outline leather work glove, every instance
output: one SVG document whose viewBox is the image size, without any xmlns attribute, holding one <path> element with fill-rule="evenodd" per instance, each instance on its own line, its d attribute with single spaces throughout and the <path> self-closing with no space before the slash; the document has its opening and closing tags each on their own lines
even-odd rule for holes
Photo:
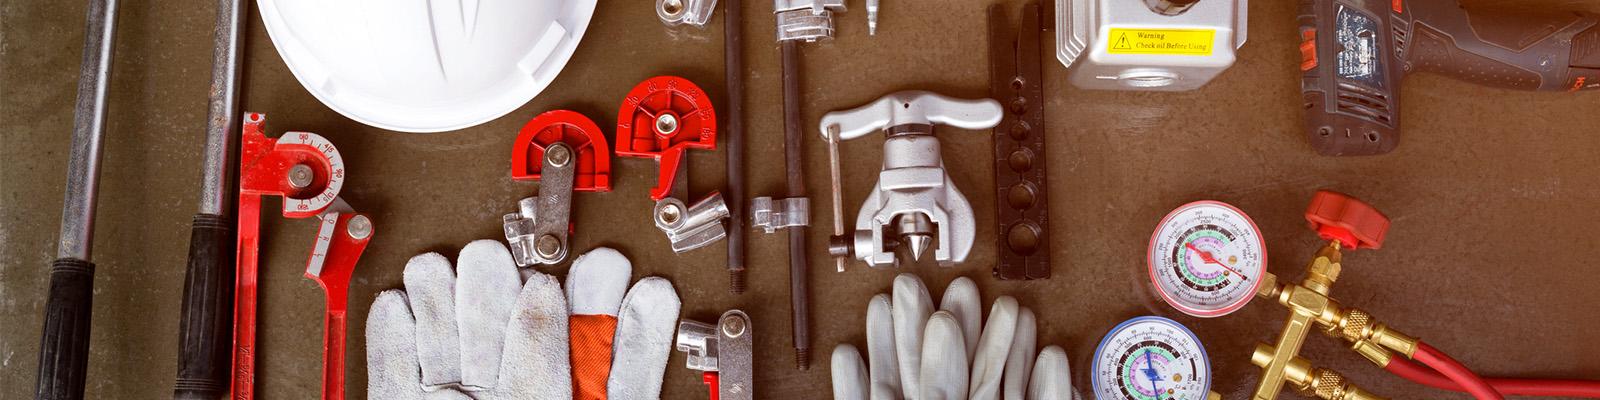
<svg viewBox="0 0 1600 400">
<path fill-rule="evenodd" d="M 505 247 L 497 241 L 482 240 L 469 243 L 460 253 L 454 271 L 446 258 L 436 253 L 421 254 L 409 260 L 404 273 L 405 290 L 387 290 L 377 295 L 366 323 L 370 399 L 574 399 L 575 388 L 600 382 L 598 397 L 575 397 L 585 399 L 606 399 L 605 385 L 628 387 L 611 398 L 657 398 L 678 308 L 676 293 L 665 279 L 645 278 L 625 298 L 621 290 L 631 277 L 631 264 L 612 249 L 599 249 L 575 260 L 568 277 L 569 291 L 564 293 L 556 277 L 533 271 L 519 272 Z M 620 309 L 579 314 L 569 304 L 593 307 L 609 297 L 586 294 L 597 287 L 613 287 Z M 613 330 L 603 332 L 594 323 L 609 321 Z M 625 352 L 613 361 L 612 344 Z M 660 325 L 668 326 L 662 335 Z"/>
<path fill-rule="evenodd" d="M 681 304 L 672 284 L 662 277 L 645 277 L 627 289 L 633 271 L 630 261 L 614 249 L 598 248 L 577 258 L 567 276 L 566 287 L 569 307 L 574 398 L 582 400 L 625 399 L 659 399 L 666 366 L 672 347 Z"/>
<path fill-rule="evenodd" d="M 838 345 L 832 354 L 831 371 L 835 399 L 912 400 L 991 399 L 1072 400 L 1075 396 L 1066 354 L 1060 347 L 1050 346 L 1035 355 L 1036 329 L 1034 314 L 1008 295 L 997 298 L 992 305 L 987 325 L 983 324 L 978 292 L 974 282 L 964 277 L 952 281 L 941 299 L 939 310 L 935 311 L 928 290 L 920 278 L 908 273 L 896 277 L 891 295 L 875 295 L 868 304 L 866 327 L 868 362 L 864 364 L 857 348 L 849 344 Z"/>
</svg>

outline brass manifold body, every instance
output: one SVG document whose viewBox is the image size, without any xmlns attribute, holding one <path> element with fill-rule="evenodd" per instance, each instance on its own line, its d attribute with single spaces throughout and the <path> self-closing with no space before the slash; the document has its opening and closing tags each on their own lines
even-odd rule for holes
<svg viewBox="0 0 1600 400">
<path fill-rule="evenodd" d="M 1276 346 L 1257 344 L 1251 362 L 1265 370 L 1252 399 L 1259 400 L 1274 400 L 1286 383 L 1305 395 L 1330 400 L 1376 400 L 1384 398 L 1362 390 L 1334 371 L 1313 367 L 1309 361 L 1297 355 L 1307 335 L 1314 327 L 1329 336 L 1343 339 L 1354 350 L 1381 367 L 1387 366 L 1396 352 L 1410 359 L 1416 351 L 1419 341 L 1376 321 L 1370 314 L 1357 309 L 1344 307 L 1330 296 L 1331 287 L 1341 272 L 1341 243 L 1335 239 L 1319 251 L 1307 267 L 1307 274 L 1301 283 L 1278 283 L 1276 275 L 1265 274 L 1258 297 L 1277 301 L 1291 311 Z"/>
</svg>

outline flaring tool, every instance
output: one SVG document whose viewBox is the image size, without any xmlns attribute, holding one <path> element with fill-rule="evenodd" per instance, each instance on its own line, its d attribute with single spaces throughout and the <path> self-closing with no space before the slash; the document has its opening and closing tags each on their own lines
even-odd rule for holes
<svg viewBox="0 0 1600 400">
<path fill-rule="evenodd" d="M 686 353 L 686 365 L 689 369 L 702 371 L 702 380 L 708 387 L 710 400 L 746 400 L 754 398 L 753 358 L 753 323 L 745 312 L 738 310 L 731 310 L 723 313 L 716 325 L 690 320 L 680 320 L 675 342 L 676 350 Z"/>
<path fill-rule="evenodd" d="M 1405 76 L 1413 72 L 1432 72 L 1483 85 L 1510 89 L 1565 92 L 1600 89 L 1600 15 L 1572 12 L 1553 12 L 1542 15 L 1493 15 L 1465 10 L 1454 1 L 1348 0 L 1300 0 L 1299 24 L 1303 96 L 1308 140 L 1319 154 L 1334 156 L 1378 155 L 1392 151 L 1399 144 L 1401 85 Z"/>
<path fill-rule="evenodd" d="M 929 248 L 934 248 L 934 259 L 943 267 L 964 261 L 971 249 L 976 229 L 972 206 L 950 179 L 940 155 L 940 143 L 932 130 L 935 124 L 973 130 L 994 128 L 1004 114 L 999 103 L 993 99 L 960 100 L 925 91 L 903 91 L 887 95 L 872 103 L 850 110 L 831 112 L 823 116 L 819 127 L 832 153 L 839 141 L 859 138 L 875 131 L 885 131 L 883 167 L 876 184 L 859 211 L 853 234 L 836 233 L 830 240 L 829 251 L 835 257 L 850 257 L 862 260 L 874 268 L 896 267 L 901 261 L 896 252 L 906 252 L 912 261 L 919 261 Z M 834 191 L 840 191 L 838 176 L 835 172 Z M 835 157 L 833 170 L 840 169 Z"/>
<path fill-rule="evenodd" d="M 659 165 L 658 185 L 650 192 L 656 202 L 652 215 L 656 226 L 666 234 L 674 252 L 680 253 L 703 247 L 726 237 L 726 230 L 721 221 L 731 215 L 720 193 L 714 192 L 691 204 L 684 202 L 688 195 L 688 149 L 714 150 L 716 146 L 716 117 L 712 104 L 704 91 L 688 80 L 673 76 L 657 76 L 641 82 L 628 93 L 619 111 L 616 135 L 616 153 L 620 156 L 656 159 Z"/>
<path fill-rule="evenodd" d="M 576 112 L 565 110 L 556 110 L 540 114 L 524 125 L 515 141 L 511 172 L 513 180 L 539 180 L 540 186 L 538 194 L 518 201 L 519 211 L 503 216 L 504 233 L 516 264 L 523 267 L 563 262 L 568 254 L 570 233 L 574 232 L 570 220 L 573 191 L 602 192 L 610 191 L 610 152 L 602 131 L 593 121 Z"/>
<path fill-rule="evenodd" d="M 276 139 L 265 136 L 265 114 L 245 113 L 241 143 L 236 284 L 234 324 L 235 328 L 231 398 L 241 400 L 253 399 L 257 291 L 261 213 L 261 197 L 282 196 L 283 215 L 288 218 L 320 217 L 320 227 L 307 263 L 306 277 L 318 283 L 326 295 L 323 384 L 322 399 L 342 399 L 344 392 L 344 353 L 348 285 L 355 265 L 374 233 L 374 227 L 369 217 L 352 211 L 338 195 L 346 177 L 344 164 L 336 148 L 322 136 L 307 132 L 289 132 Z"/>
</svg>

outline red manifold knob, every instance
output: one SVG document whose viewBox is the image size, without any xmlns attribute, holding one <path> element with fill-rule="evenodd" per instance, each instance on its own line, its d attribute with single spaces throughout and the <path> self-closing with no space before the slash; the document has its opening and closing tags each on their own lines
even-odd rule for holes
<svg viewBox="0 0 1600 400">
<path fill-rule="evenodd" d="M 514 145 L 511 174 L 514 180 L 539 180 L 546 147 L 561 141 L 577 152 L 573 191 L 606 192 L 611 191 L 610 172 L 610 153 L 606 139 L 597 124 L 581 114 L 567 110 L 555 110 L 540 114 L 524 125 L 519 132 Z"/>
<path fill-rule="evenodd" d="M 619 110 L 616 135 L 616 153 L 620 156 L 652 158 L 659 162 L 658 185 L 650 191 L 652 199 L 659 200 L 669 197 L 686 149 L 714 150 L 716 146 L 716 118 L 712 103 L 703 90 L 688 80 L 673 76 L 657 76 L 641 82 L 628 93 Z"/>
<path fill-rule="evenodd" d="M 1314 196 L 1304 216 L 1322 239 L 1337 241 L 1344 247 L 1353 250 L 1364 248 L 1376 249 L 1381 248 L 1391 221 L 1384 215 L 1369 204 L 1344 194 L 1326 190 L 1320 190 Z"/>
</svg>

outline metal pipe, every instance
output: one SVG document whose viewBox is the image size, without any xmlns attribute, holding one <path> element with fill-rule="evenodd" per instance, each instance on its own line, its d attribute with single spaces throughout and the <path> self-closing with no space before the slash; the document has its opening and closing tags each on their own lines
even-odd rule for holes
<svg viewBox="0 0 1600 400">
<path fill-rule="evenodd" d="M 843 217 L 841 168 L 839 151 L 840 133 L 837 126 L 828 126 L 829 135 L 828 146 L 830 169 L 833 224 L 833 237 L 844 237 L 844 226 Z M 845 272 L 847 256 L 834 256 L 836 272 Z"/>
<path fill-rule="evenodd" d="M 117 0 L 89 0 L 87 10 L 84 50 L 80 72 L 72 138 L 57 259 L 52 262 L 50 287 L 45 308 L 45 321 L 42 331 L 35 395 L 36 399 L 80 399 L 84 397 L 90 330 L 94 265 L 90 260 L 99 171 L 105 127 L 106 109 L 114 43 Z"/>
<path fill-rule="evenodd" d="M 215 399 L 225 396 L 229 387 L 230 350 L 233 322 L 231 318 L 235 266 L 233 246 L 237 221 L 233 213 L 236 186 L 239 117 L 238 106 L 243 22 L 248 5 L 241 0 L 218 0 L 213 40 L 213 62 L 199 211 L 193 218 L 180 321 L 178 369 L 174 387 L 174 399 Z"/>
<path fill-rule="evenodd" d="M 798 43 L 793 40 L 781 41 L 782 49 L 783 105 L 785 146 L 788 198 L 802 198 L 806 197 L 802 161 L 803 148 L 800 109 L 800 76 Z M 809 368 L 809 335 L 808 262 L 806 254 L 806 234 L 804 226 L 793 226 L 788 228 L 790 242 L 789 247 L 790 258 L 791 300 L 793 327 L 793 343 L 797 368 L 803 370 Z"/>
<path fill-rule="evenodd" d="M 219 0 L 213 42 L 213 63 L 206 133 L 206 142 L 202 172 L 203 173 L 199 212 L 203 214 L 222 215 L 232 215 L 232 207 L 236 200 L 232 194 L 235 187 L 239 121 L 238 101 L 239 95 L 238 84 L 241 74 L 241 43 L 244 15 L 248 7 L 240 0 Z"/>
<path fill-rule="evenodd" d="M 723 0 L 724 7 L 725 55 L 725 75 L 728 99 L 726 108 L 727 184 L 728 207 L 731 215 L 727 228 L 728 254 L 727 265 L 730 275 L 730 292 L 736 294 L 744 293 L 746 272 L 745 253 L 746 219 L 744 157 L 744 132 L 743 109 L 744 93 L 743 80 L 742 9 L 741 0 Z"/>
<path fill-rule="evenodd" d="M 116 0 L 90 0 L 85 39 L 85 45 L 74 114 L 73 146 L 70 152 L 58 252 L 58 258 L 90 260 L 100 164 L 105 126 L 107 100 L 113 49 Z"/>
</svg>

